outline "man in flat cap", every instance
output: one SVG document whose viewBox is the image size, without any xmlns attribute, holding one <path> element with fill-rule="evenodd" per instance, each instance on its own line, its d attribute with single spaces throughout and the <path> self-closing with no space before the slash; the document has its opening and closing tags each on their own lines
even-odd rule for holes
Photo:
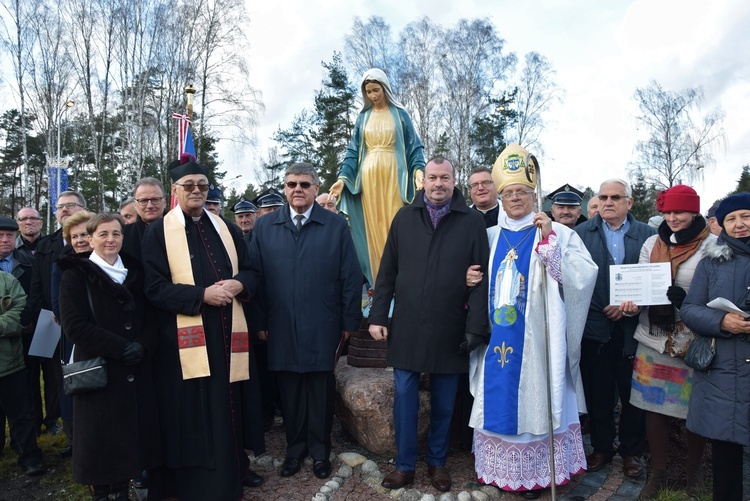
<svg viewBox="0 0 750 501">
<path fill-rule="evenodd" d="M 718 223 L 717 218 L 715 215 L 716 210 L 720 202 L 717 202 L 711 206 L 707 212 L 706 217 L 709 227 L 711 233 L 717 236 L 721 233 L 722 227 Z"/>
<path fill-rule="evenodd" d="M 268 188 L 262 192 L 253 200 L 253 204 L 257 207 L 257 218 L 259 218 L 266 214 L 273 212 L 281 208 L 284 204 L 283 198 L 280 192 L 273 188 Z"/>
<path fill-rule="evenodd" d="M 241 499 L 243 486 L 258 487 L 264 479 L 249 469 L 249 460 L 244 450 L 249 438 L 243 429 L 242 381 L 249 380 L 250 356 L 247 324 L 240 301 L 247 301 L 251 282 L 247 249 L 238 228 L 204 209 L 208 188 L 208 169 L 186 155 L 169 165 L 173 193 L 179 204 L 163 218 L 150 225 L 143 238 L 146 295 L 157 308 L 160 327 L 160 349 L 157 355 L 155 377 L 165 449 L 166 467 L 154 474 L 150 486 L 155 498 L 176 497 L 180 499 Z"/>
<path fill-rule="evenodd" d="M 571 191 L 562 191 L 555 194 L 552 199 L 552 203 L 550 211 L 553 220 L 572 229 L 577 225 L 587 221 L 586 217 L 582 215 L 582 210 L 581 206 L 582 200 L 580 196 L 576 193 Z"/>
</svg>

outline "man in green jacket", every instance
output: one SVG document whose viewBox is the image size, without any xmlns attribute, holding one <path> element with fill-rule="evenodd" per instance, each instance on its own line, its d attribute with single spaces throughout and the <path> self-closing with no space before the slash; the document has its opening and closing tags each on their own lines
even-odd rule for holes
<svg viewBox="0 0 750 501">
<path fill-rule="evenodd" d="M 9 273 L 0 270 L 0 407 L 8 418 L 11 437 L 15 445 L 14 448 L 20 455 L 18 463 L 27 475 L 31 476 L 43 474 L 46 470 L 42 464 L 42 453 L 37 444 L 34 429 L 34 422 L 24 360 L 20 317 L 26 303 L 26 296 L 19 282 Z M 4 444 L 0 444 L 1 449 Z"/>
</svg>

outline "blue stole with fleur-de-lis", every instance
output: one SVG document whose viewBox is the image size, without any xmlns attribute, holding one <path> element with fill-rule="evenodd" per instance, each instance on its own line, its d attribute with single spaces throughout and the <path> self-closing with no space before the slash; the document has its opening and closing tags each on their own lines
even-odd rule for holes
<svg viewBox="0 0 750 501">
<path fill-rule="evenodd" d="M 534 226 L 517 231 L 513 231 L 503 228 L 498 238 L 492 265 L 489 300 L 489 307 L 492 329 L 489 347 L 485 355 L 484 388 L 484 429 L 495 433 L 513 435 L 517 434 L 519 399 L 518 391 L 521 374 L 521 363 L 524 345 L 525 319 L 527 300 L 527 283 L 531 253 L 533 249 L 534 237 L 528 233 L 536 231 Z"/>
</svg>

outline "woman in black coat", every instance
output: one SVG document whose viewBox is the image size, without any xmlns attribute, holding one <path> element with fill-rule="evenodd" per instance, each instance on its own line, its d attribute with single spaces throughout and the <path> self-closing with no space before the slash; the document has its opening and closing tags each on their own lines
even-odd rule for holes
<svg viewBox="0 0 750 501">
<path fill-rule="evenodd" d="M 102 356 L 107 360 L 108 381 L 105 388 L 74 396 L 74 411 L 76 422 L 73 451 L 73 477 L 77 482 L 90 485 L 94 500 L 104 500 L 111 494 L 114 499 L 127 500 L 128 481 L 139 474 L 142 469 L 152 469 L 162 463 L 157 410 L 150 361 L 155 348 L 157 330 L 143 293 L 143 273 L 139 262 L 119 258 L 124 222 L 118 214 L 98 214 L 86 225 L 94 252 L 70 255 L 57 261 L 63 273 L 60 289 L 60 309 L 62 325 L 69 339 L 75 343 L 74 360 L 80 361 Z"/>
</svg>

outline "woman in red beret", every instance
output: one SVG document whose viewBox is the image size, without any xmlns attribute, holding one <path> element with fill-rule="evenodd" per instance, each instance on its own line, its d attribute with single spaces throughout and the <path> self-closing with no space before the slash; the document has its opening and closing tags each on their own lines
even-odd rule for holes
<svg viewBox="0 0 750 501">
<path fill-rule="evenodd" d="M 707 243 L 715 238 L 709 231 L 706 221 L 700 213 L 700 198 L 690 186 L 677 185 L 661 192 L 657 198 L 656 205 L 664 219 L 658 227 L 658 233 L 645 241 L 640 254 L 640 263 L 671 262 L 672 283 L 665 292 L 671 304 L 639 307 L 630 301 L 621 305 L 624 314 L 631 316 L 639 313 L 639 323 L 634 336 L 640 342 L 635 356 L 630 403 L 646 411 L 646 430 L 652 465 L 650 477 L 642 491 L 639 499 L 651 499 L 668 486 L 667 465 L 671 418 L 686 419 L 694 371 L 685 365 L 682 359 L 694 335 L 681 320 L 679 312 L 697 266 L 703 257 Z M 687 482 L 687 495 L 696 496 L 703 490 L 701 463 L 705 442 L 703 437 L 688 431 Z"/>
</svg>

